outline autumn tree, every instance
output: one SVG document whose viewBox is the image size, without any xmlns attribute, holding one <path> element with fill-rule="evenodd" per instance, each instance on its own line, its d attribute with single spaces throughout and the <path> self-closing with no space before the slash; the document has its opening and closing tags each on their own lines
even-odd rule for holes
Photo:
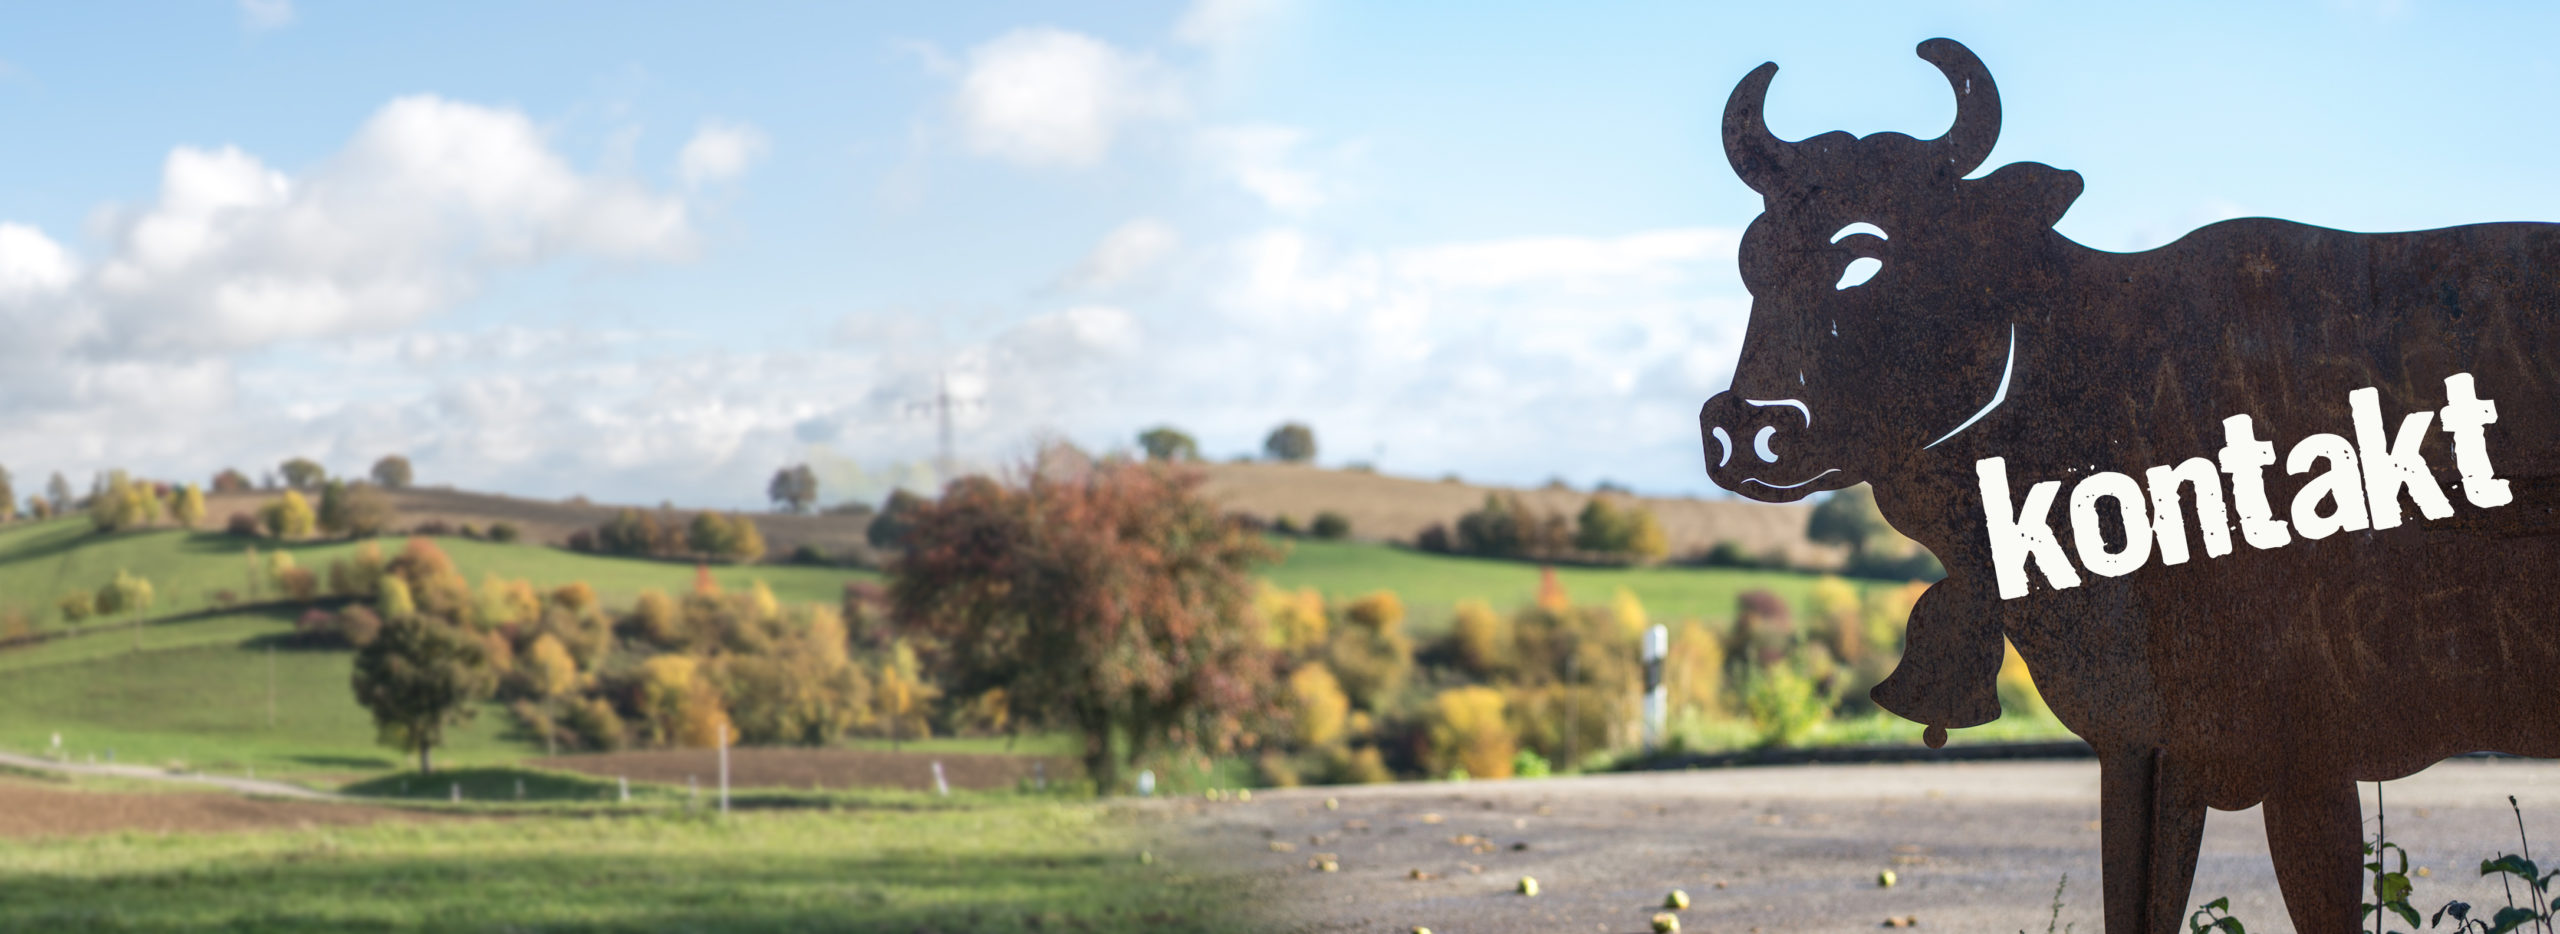
<svg viewBox="0 0 2560 934">
<path fill-rule="evenodd" d="M 247 492 L 253 488 L 245 474 L 234 468 L 225 468 L 213 477 L 211 484 L 213 492 L 218 494 Z"/>
<path fill-rule="evenodd" d="M 328 534 L 362 538 L 378 535 L 388 528 L 396 514 L 387 497 L 370 485 L 331 479 L 324 483 L 316 518 L 317 528 Z"/>
<path fill-rule="evenodd" d="M 0 519 L 14 518 L 16 501 L 11 476 L 5 468 L 0 468 Z"/>
<path fill-rule="evenodd" d="M 920 507 L 907 537 L 908 552 L 892 565 L 892 600 L 902 625 L 921 629 L 945 648 L 946 689 L 971 698 L 1001 687 L 1011 719 L 1024 725 L 1066 727 L 1083 736 L 1085 766 L 1101 792 L 1116 788 L 1122 767 L 1158 750 L 1182 747 L 1223 751 L 1280 698 L 1277 660 L 1249 606 L 1252 568 L 1276 557 L 1269 545 L 1234 522 L 1200 492 L 1200 474 L 1159 464 L 1108 461 L 1069 471 L 1035 463 L 1023 485 L 1008 487 L 982 477 L 954 482 L 939 502 Z"/>
<path fill-rule="evenodd" d="M 386 489 L 404 489 L 411 485 L 414 476 L 410 461 L 403 455 L 393 454 L 382 457 L 371 467 L 371 475 L 375 482 Z"/>
<path fill-rule="evenodd" d="M 204 517 L 206 508 L 202 491 L 197 485 L 190 483 L 181 488 L 171 508 L 173 518 L 184 528 L 193 529 Z"/>
<path fill-rule="evenodd" d="M 159 504 L 148 484 L 133 482 L 121 469 L 110 473 L 102 491 L 90 499 L 89 516 L 98 532 L 114 532 L 137 528 L 156 519 L 159 513 Z"/>
<path fill-rule="evenodd" d="M 307 500 L 297 490 L 287 490 L 277 499 L 260 508 L 260 520 L 270 534 L 279 539 L 298 539 L 310 536 L 316 525 L 316 514 Z"/>
<path fill-rule="evenodd" d="M 866 538 L 874 547 L 892 550 L 905 547 L 908 534 L 918 512 L 930 505 L 930 501 L 910 491 L 899 489 L 892 492 L 866 530 Z"/>
<path fill-rule="evenodd" d="M 1150 460 L 1176 462 L 1198 461 L 1200 457 L 1196 440 L 1190 435 L 1167 424 L 1147 430 L 1138 434 L 1138 442 Z"/>
<path fill-rule="evenodd" d="M 385 618 L 379 635 L 356 656 L 351 683 L 358 702 L 372 713 L 382 744 L 417 756 L 421 773 L 432 772 L 432 749 L 443 743 L 447 728 L 469 720 L 475 702 L 491 695 L 496 685 L 496 674 L 490 662 L 487 644 L 454 622 L 433 615 L 411 612 Z"/>
<path fill-rule="evenodd" d="M 768 496 L 778 510 L 798 514 L 808 514 L 818 498 L 818 482 L 813 470 L 804 463 L 778 470 L 768 485 Z"/>
<path fill-rule="evenodd" d="M 316 490 L 327 477 L 326 470 L 318 463 L 307 458 L 295 457 L 281 464 L 279 469 L 287 486 L 296 490 Z"/>
<path fill-rule="evenodd" d="M 1265 453 L 1270 459 L 1293 463 L 1310 463 L 1316 456 L 1316 442 L 1311 428 L 1300 422 L 1288 422 L 1277 427 L 1267 437 L 1264 445 Z"/>
</svg>

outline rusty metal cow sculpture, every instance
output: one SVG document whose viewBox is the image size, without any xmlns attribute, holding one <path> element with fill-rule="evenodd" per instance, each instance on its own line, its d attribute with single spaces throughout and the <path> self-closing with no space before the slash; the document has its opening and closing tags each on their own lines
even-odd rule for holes
<svg viewBox="0 0 2560 934">
<path fill-rule="evenodd" d="M 2468 750 L 2560 757 L 2560 224 L 2511 223 L 2364 235 L 2257 217 L 2212 224 L 2152 252 L 2121 254 L 2081 247 L 2052 229 L 2083 188 L 2076 172 L 2018 162 L 1971 180 L 2000 130 L 1999 94 L 1980 60 L 1957 42 L 1935 38 L 1917 49 L 1947 77 L 1959 101 L 1954 125 L 1939 139 L 1829 133 L 1788 143 L 1766 129 L 1761 106 L 1777 65 L 1762 64 L 1733 90 L 1722 123 L 1733 170 L 1766 200 L 1739 247 L 1753 311 L 1732 385 L 1699 414 L 1710 476 L 1750 499 L 1781 503 L 1866 481 L 1887 520 L 1941 557 L 1949 573 L 1913 609 L 1901 666 L 1871 693 L 1881 707 L 1926 725 L 1928 740 L 1994 719 L 2003 634 L 2013 641 L 2057 717 L 2094 746 L 2101 761 L 2105 918 L 2113 934 L 2169 933 L 2183 919 L 2206 809 L 2262 805 L 2276 874 L 2297 930 L 2347 932 L 2359 922 L 2361 822 L 2355 782 L 2393 779 Z"/>
</svg>

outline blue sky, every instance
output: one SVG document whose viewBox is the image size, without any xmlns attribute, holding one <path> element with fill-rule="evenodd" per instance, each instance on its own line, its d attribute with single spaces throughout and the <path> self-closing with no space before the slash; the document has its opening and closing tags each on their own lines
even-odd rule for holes
<svg viewBox="0 0 2560 934">
<path fill-rule="evenodd" d="M 1216 457 L 1249 451 L 1283 418 L 1311 422 L 1327 462 L 1514 483 L 1614 480 L 1656 493 L 1705 493 L 1693 412 L 1723 384 L 1749 304 L 1733 273 L 1733 238 L 1759 207 L 1721 158 L 1716 116 L 1734 81 L 1764 59 L 1781 63 L 1767 118 L 1781 136 L 1897 130 L 1933 137 L 1953 115 L 1952 96 L 1911 47 L 1932 35 L 1964 40 L 2000 80 L 2007 119 L 1989 164 L 2034 160 L 2081 171 L 2089 187 L 2059 229 L 2091 247 L 2149 249 L 2213 219 L 2261 214 L 2362 231 L 2560 218 L 2560 15 L 2538 6 L 2401 3 L 2203 4 L 1360 4 L 1281 0 L 1089 4 L 205 3 L 154 8 L 23 4 L 0 15 L 0 334 L 0 459 L 29 490 L 46 474 L 118 467 L 183 480 L 308 454 L 343 472 L 406 451 L 426 481 L 544 495 L 750 507 L 776 466 L 811 459 L 835 497 L 875 498 L 934 453 L 933 423 L 909 411 L 945 374 L 962 396 L 961 456 L 1001 464 L 1048 436 L 1106 449 L 1159 422 L 1190 429 Z"/>
</svg>

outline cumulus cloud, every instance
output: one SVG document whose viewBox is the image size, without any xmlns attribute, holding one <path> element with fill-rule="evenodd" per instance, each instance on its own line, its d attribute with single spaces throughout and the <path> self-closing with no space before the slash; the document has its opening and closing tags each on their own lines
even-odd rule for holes
<svg viewBox="0 0 2560 934">
<path fill-rule="evenodd" d="M 1172 117 L 1183 112 L 1183 97 L 1173 76 L 1151 57 L 1128 53 L 1090 36 L 1054 28 L 1027 28 L 1009 32 L 970 50 L 953 103 L 970 147 L 978 153 L 1032 166 L 1083 167 L 1101 161 L 1123 131 L 1135 124 Z"/>
<path fill-rule="evenodd" d="M 276 29 L 292 24 L 296 18 L 296 11 L 291 0 L 241 0 L 238 4 L 243 24 L 252 31 L 264 31 Z"/>
<path fill-rule="evenodd" d="M 1218 170 L 1221 175 L 1274 210 L 1285 213 L 1302 213 L 1329 200 L 1320 175 L 1299 163 L 1297 155 L 1308 134 L 1299 128 L 1274 125 L 1248 125 L 1210 128 L 1198 133 L 1199 145 L 1209 164 Z"/>
<path fill-rule="evenodd" d="M 1290 6 L 1290 0 L 1197 0 L 1178 20 L 1173 34 L 1176 39 L 1187 44 L 1217 49 L 1231 47 L 1247 39 L 1260 27 L 1266 24 Z"/>
<path fill-rule="evenodd" d="M 769 145 L 766 135 L 751 124 L 705 123 L 680 151 L 678 163 L 680 176 L 689 187 L 730 180 L 742 174 L 749 166 L 763 157 Z"/>
<path fill-rule="evenodd" d="M 486 271 L 567 256 L 663 261 L 689 255 L 695 241 L 684 202 L 621 180 L 578 174 L 561 158 L 524 114 L 426 96 L 396 99 L 371 117 L 342 151 L 303 178 L 292 178 L 235 148 L 177 147 L 164 162 L 158 199 L 147 207 L 107 214 L 112 252 L 99 263 L 82 296 L 96 317 L 95 354 L 218 352 L 260 346 L 282 340 L 393 328 L 415 322 L 470 294 Z"/>
<path fill-rule="evenodd" d="M 1107 290 L 1140 281 L 1155 271 L 1180 247 L 1180 236 L 1169 224 L 1152 218 L 1137 218 L 1114 228 L 1062 279 L 1060 285 L 1068 289 Z"/>
</svg>

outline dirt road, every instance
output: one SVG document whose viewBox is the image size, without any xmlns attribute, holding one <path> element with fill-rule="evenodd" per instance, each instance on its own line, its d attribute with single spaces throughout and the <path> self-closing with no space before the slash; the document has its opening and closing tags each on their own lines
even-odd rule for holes
<svg viewBox="0 0 2560 934">
<path fill-rule="evenodd" d="M 1754 768 L 1526 781 L 1304 789 L 1258 794 L 1251 803 L 1167 802 L 1154 806 L 1167 820 L 1150 828 L 1154 846 L 1177 861 L 1240 874 L 1240 896 L 1269 910 L 1272 930 L 1405 933 L 1420 924 L 1439 934 L 1514 932 L 1642 932 L 1670 889 L 1685 889 L 1695 904 L 1680 915 L 1686 932 L 1871 931 L 1898 917 L 1932 930 L 2044 932 L 2057 882 L 2070 878 L 2055 930 L 2101 931 L 2095 763 L 2032 762 Z M 2451 897 L 2490 907 L 2507 904 L 2497 885 L 2476 876 L 2481 860 L 2517 849 L 2517 824 L 2505 798 L 2516 794 L 2545 863 L 2560 850 L 2560 763 L 2466 760 L 2385 785 L 2390 836 L 2429 872 L 2416 881 L 2415 904 L 2430 913 Z M 2226 896 L 2251 931 L 2287 931 L 2256 809 L 2210 816 L 2194 901 Z M 1514 893 L 1524 874 L 1540 881 L 1535 899 Z M 1330 855 L 1339 871 L 1311 870 L 1309 862 Z M 2374 814 L 2373 787 L 2364 787 L 2368 820 Z M 1891 889 L 1877 883 L 1885 869 L 1898 876 Z"/>
</svg>

